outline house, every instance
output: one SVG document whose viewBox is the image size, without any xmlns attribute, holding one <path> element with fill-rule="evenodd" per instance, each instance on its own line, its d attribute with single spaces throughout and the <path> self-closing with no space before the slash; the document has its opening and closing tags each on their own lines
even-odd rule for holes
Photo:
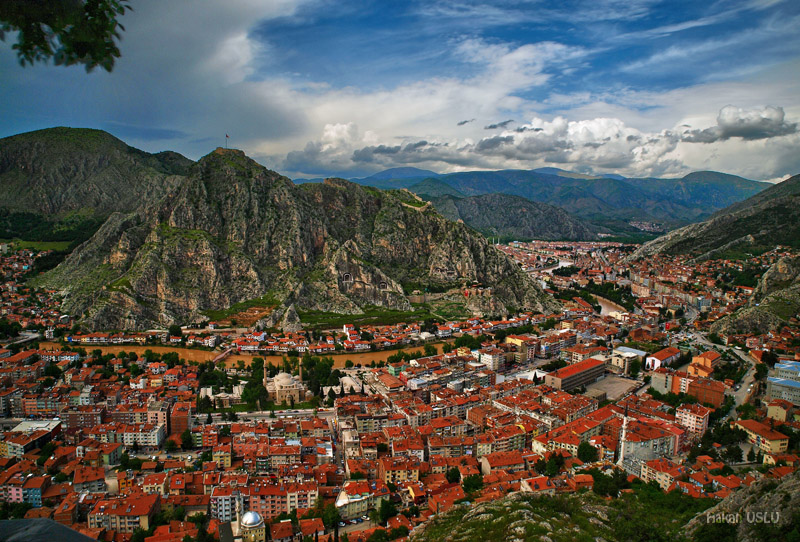
<svg viewBox="0 0 800 542">
<path fill-rule="evenodd" d="M 787 452 L 788 447 L 789 437 L 783 434 L 773 430 L 767 425 L 755 420 L 737 420 L 735 424 L 747 433 L 749 442 L 756 445 L 763 452 L 769 454 L 775 454 Z"/>
<path fill-rule="evenodd" d="M 668 366 L 677 361 L 680 357 L 681 353 L 679 349 L 674 347 L 668 347 L 646 357 L 645 362 L 645 370 L 655 370 L 659 368 Z"/>
</svg>

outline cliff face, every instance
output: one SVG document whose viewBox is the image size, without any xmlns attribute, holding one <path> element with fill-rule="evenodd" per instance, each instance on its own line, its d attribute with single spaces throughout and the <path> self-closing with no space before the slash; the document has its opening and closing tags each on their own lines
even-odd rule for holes
<svg viewBox="0 0 800 542">
<path fill-rule="evenodd" d="M 493 287 L 502 309 L 553 309 L 553 303 L 515 264 L 461 224 L 452 223 L 430 209 L 412 208 L 391 194 L 338 179 L 299 186 L 247 158 L 241 151 L 218 149 L 199 161 L 174 191 L 130 214 L 114 214 L 92 239 L 77 249 L 64 263 L 40 281 L 67 292 L 66 310 L 83 316 L 83 322 L 93 328 L 143 329 L 151 326 L 205 319 L 202 313 L 265 296 L 286 307 L 356 314 L 371 305 L 401 310 L 410 309 L 403 285 L 453 286 L 474 281 Z"/>
<path fill-rule="evenodd" d="M 762 276 L 746 306 L 714 323 L 712 327 L 712 331 L 725 334 L 764 333 L 777 329 L 786 324 L 790 318 L 800 318 L 800 257 L 785 257 L 777 262 Z"/>
</svg>

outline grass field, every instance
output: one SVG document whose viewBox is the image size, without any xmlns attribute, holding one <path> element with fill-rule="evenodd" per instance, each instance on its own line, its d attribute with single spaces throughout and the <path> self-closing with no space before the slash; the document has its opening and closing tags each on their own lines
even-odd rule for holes
<svg viewBox="0 0 800 542">
<path fill-rule="evenodd" d="M 388 325 L 403 322 L 415 322 L 434 317 L 428 310 L 422 308 L 412 311 L 404 311 L 387 309 L 380 307 L 372 307 L 366 309 L 363 314 L 352 315 L 318 311 L 298 311 L 298 315 L 306 328 L 321 329 L 328 329 L 341 328 L 344 324 L 365 325 Z"/>
<path fill-rule="evenodd" d="M 12 240 L 0 240 L 0 243 L 6 243 L 11 244 L 17 248 L 41 251 L 50 250 L 65 250 L 70 246 L 71 242 L 69 241 L 27 241 L 16 239 Z"/>
<path fill-rule="evenodd" d="M 220 321 L 234 316 L 238 313 L 247 311 L 249 309 L 262 309 L 268 314 L 278 303 L 273 296 L 268 294 L 261 297 L 248 300 L 237 303 L 227 309 L 221 310 L 209 310 L 203 312 L 208 317 L 213 321 Z"/>
</svg>

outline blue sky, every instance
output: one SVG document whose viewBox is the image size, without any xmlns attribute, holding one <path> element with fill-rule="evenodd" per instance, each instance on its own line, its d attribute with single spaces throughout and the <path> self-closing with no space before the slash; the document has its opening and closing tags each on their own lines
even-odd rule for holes
<svg viewBox="0 0 800 542">
<path fill-rule="evenodd" d="M 800 2 L 768 0 L 702 2 L 641 0 L 545 1 L 424 1 L 232 0 L 227 1 L 137 0 L 124 19 L 122 54 L 113 73 L 51 66 L 19 67 L 8 43 L 0 43 L 0 136 L 57 125 L 100 127 L 147 151 L 173 149 L 197 159 L 231 136 L 230 142 L 269 167 L 293 177 L 362 176 L 388 167 L 413 166 L 443 171 L 554 166 L 575 171 L 670 177 L 701 169 L 714 169 L 757 179 L 777 180 L 800 172 L 800 33 Z"/>
</svg>

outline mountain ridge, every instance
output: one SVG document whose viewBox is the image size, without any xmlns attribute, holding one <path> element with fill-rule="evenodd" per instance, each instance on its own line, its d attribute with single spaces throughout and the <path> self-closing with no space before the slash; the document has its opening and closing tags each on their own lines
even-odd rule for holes
<svg viewBox="0 0 800 542">
<path fill-rule="evenodd" d="M 735 204 L 714 214 L 710 219 L 675 230 L 640 247 L 633 255 L 633 259 L 647 257 L 658 253 L 679 254 L 688 254 L 697 259 L 707 259 L 731 251 L 749 251 L 783 245 L 800 246 L 800 175 L 796 175 L 780 183 L 776 184 L 744 201 Z"/>
<path fill-rule="evenodd" d="M 240 151 L 217 149 L 197 162 L 175 191 L 131 213 L 114 213 L 90 241 L 78 248 L 57 268 L 40 278 L 40 283 L 66 292 L 65 309 L 82 316 L 81 323 L 94 329 L 144 329 L 156 325 L 202 320 L 205 311 L 223 309 L 254 298 L 271 298 L 276 307 L 358 314 L 370 306 L 407 310 L 411 308 L 403 286 L 408 283 L 450 288 L 474 281 L 493 288 L 495 299 L 481 307 L 476 299 L 471 310 L 500 314 L 518 309 L 551 310 L 558 305 L 509 259 L 465 226 L 448 221 L 434 210 L 412 207 L 390 193 L 338 179 L 300 185 L 254 162 Z"/>
</svg>

